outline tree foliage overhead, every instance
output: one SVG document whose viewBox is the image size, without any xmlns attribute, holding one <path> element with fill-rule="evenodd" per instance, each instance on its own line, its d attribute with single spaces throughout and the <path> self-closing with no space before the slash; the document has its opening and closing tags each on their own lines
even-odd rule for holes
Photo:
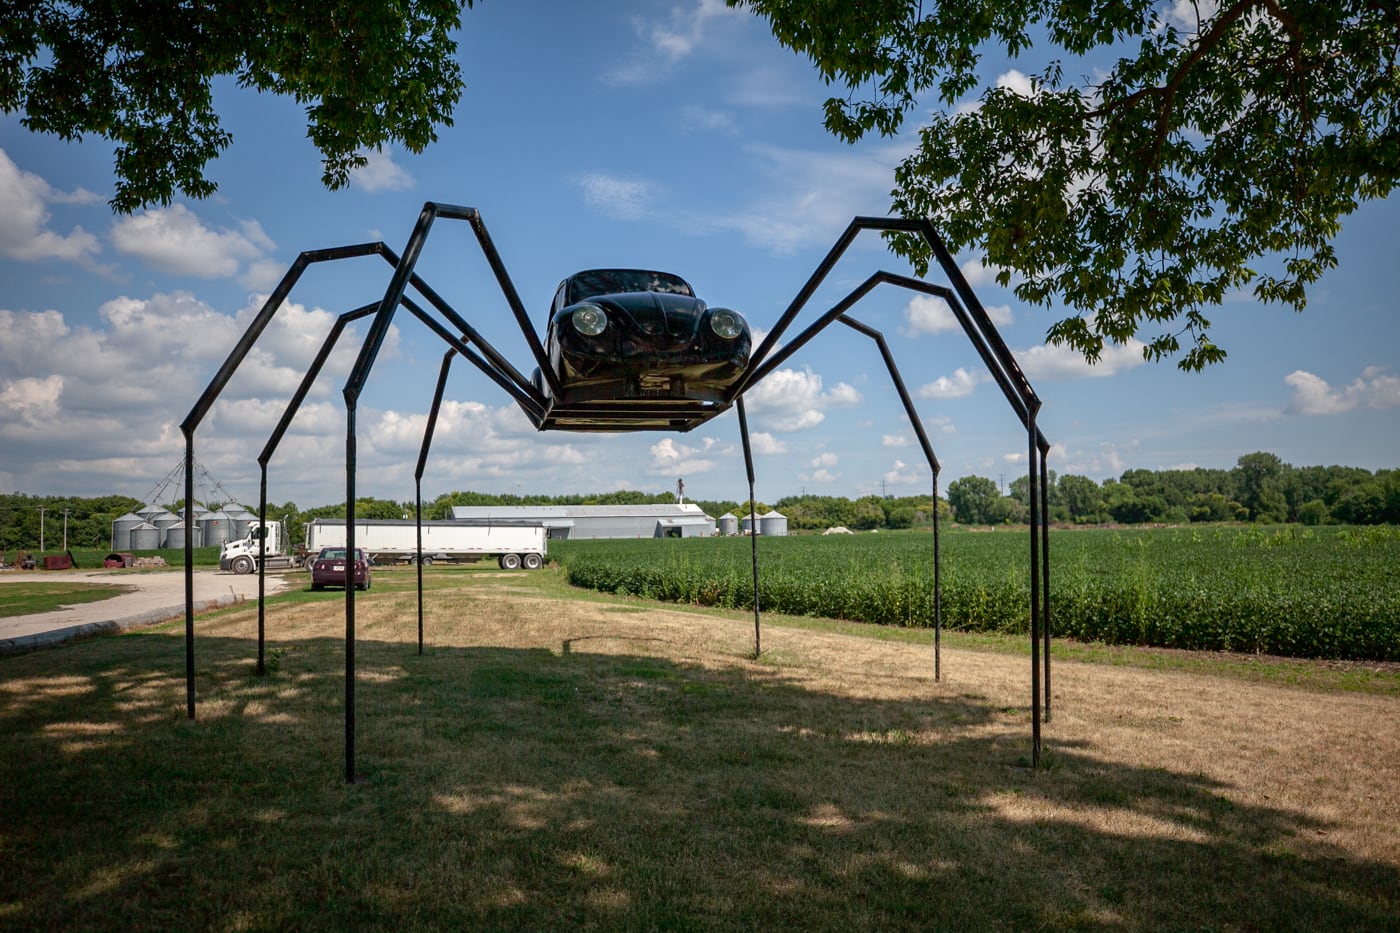
<svg viewBox="0 0 1400 933">
<path fill-rule="evenodd" d="M 825 126 L 848 143 L 874 132 L 892 136 L 925 99 L 935 99 L 940 109 L 919 116 L 918 148 L 896 170 L 895 212 L 932 219 L 954 250 L 976 249 L 1023 301 L 1047 305 L 1057 299 L 1075 312 L 1050 326 L 1049 337 L 1096 360 L 1105 346 L 1141 336 L 1148 359 L 1177 357 L 1180 368 L 1194 371 L 1224 358 L 1225 351 L 1210 340 L 1208 310 L 1234 291 L 1251 286 L 1256 298 L 1302 310 L 1308 286 L 1336 262 L 1332 239 L 1360 201 L 1387 196 L 1400 173 L 1400 8 L 1391 0 L 933 0 L 728 0 L 768 18 L 779 41 L 812 59 L 824 79 L 849 93 L 826 101 Z M 1031 72 L 982 90 L 984 55 L 1004 52 Z M 924 271 L 929 260 L 911 238 L 897 244 Z M 1265 255 L 1282 257 L 1280 271 L 1262 272 L 1252 265 Z"/>
<path fill-rule="evenodd" d="M 224 1 L 155 3 L 139 0 L 11 0 L 0 15 L 0 110 L 22 113 L 25 127 L 73 141 L 91 133 L 116 144 L 114 209 L 124 213 L 152 203 L 168 204 L 177 192 L 195 198 L 209 196 L 217 186 L 206 177 L 206 164 L 232 141 L 213 109 L 212 79 L 232 75 L 242 87 L 288 95 L 306 108 L 309 137 L 323 155 L 323 182 L 333 190 L 347 184 L 350 171 L 365 164 L 365 150 L 395 142 L 416 153 L 435 140 L 437 125 L 449 125 L 463 86 L 452 33 L 470 0 L 267 0 L 254 4 Z"/>
</svg>

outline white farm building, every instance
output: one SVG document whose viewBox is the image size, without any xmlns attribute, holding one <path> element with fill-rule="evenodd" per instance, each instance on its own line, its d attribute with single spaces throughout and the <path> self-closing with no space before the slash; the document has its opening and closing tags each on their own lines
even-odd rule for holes
<svg viewBox="0 0 1400 933">
<path fill-rule="evenodd" d="M 493 521 L 542 523 L 551 539 L 707 537 L 715 534 L 716 522 L 693 503 L 677 504 L 627 505 L 486 506 L 456 506 L 452 508 L 452 519 L 476 524 Z"/>
</svg>

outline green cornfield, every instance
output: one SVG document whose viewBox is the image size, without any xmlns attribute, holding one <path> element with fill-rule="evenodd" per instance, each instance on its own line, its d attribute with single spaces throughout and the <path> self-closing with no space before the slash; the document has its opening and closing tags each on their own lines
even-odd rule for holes
<svg viewBox="0 0 1400 933">
<path fill-rule="evenodd" d="M 1085 641 L 1335 659 L 1400 661 L 1400 527 L 1312 528 L 1279 526 L 1051 531 L 1050 609 L 1053 634 Z M 760 606 L 767 611 L 903 626 L 934 625 L 932 537 L 928 532 L 759 539 Z M 738 608 L 753 606 L 752 563 L 747 538 L 551 542 L 551 552 L 575 586 L 690 604 Z M 949 629 L 1019 633 L 1028 631 L 1028 533 L 1009 530 L 982 532 L 955 530 L 941 534 L 942 622 Z"/>
</svg>

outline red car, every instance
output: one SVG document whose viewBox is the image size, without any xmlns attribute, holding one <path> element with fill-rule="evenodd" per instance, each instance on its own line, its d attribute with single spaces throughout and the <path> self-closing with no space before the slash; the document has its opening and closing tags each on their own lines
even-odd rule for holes
<svg viewBox="0 0 1400 933">
<path fill-rule="evenodd" d="M 327 586 L 343 587 L 346 583 L 346 547 L 326 547 L 310 563 L 312 590 L 320 590 Z M 356 547 L 354 563 L 354 578 L 356 590 L 368 590 L 371 584 L 370 567 L 363 551 Z"/>
</svg>

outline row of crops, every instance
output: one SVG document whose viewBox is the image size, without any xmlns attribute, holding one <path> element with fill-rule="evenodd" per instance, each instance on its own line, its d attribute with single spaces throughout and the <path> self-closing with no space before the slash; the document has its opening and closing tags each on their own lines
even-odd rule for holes
<svg viewBox="0 0 1400 933">
<path fill-rule="evenodd" d="M 1291 526 L 1275 530 L 1231 527 L 1133 530 L 1072 530 L 1051 532 L 1051 609 L 1054 634 L 1083 640 L 1192 649 L 1258 652 L 1301 657 L 1400 660 L 1400 529 L 1384 526 L 1361 529 L 1302 529 Z M 769 611 L 906 626 L 932 626 L 934 618 L 932 539 L 927 532 L 850 536 L 773 538 L 760 540 L 760 606 Z M 713 539 L 552 542 L 550 554 L 561 562 L 572 585 L 683 603 L 734 608 L 752 607 L 752 563 L 748 539 Z M 942 535 L 942 608 L 945 627 L 973 631 L 1026 632 L 1028 622 L 1028 537 L 1024 531 L 973 532 L 957 530 Z"/>
</svg>

